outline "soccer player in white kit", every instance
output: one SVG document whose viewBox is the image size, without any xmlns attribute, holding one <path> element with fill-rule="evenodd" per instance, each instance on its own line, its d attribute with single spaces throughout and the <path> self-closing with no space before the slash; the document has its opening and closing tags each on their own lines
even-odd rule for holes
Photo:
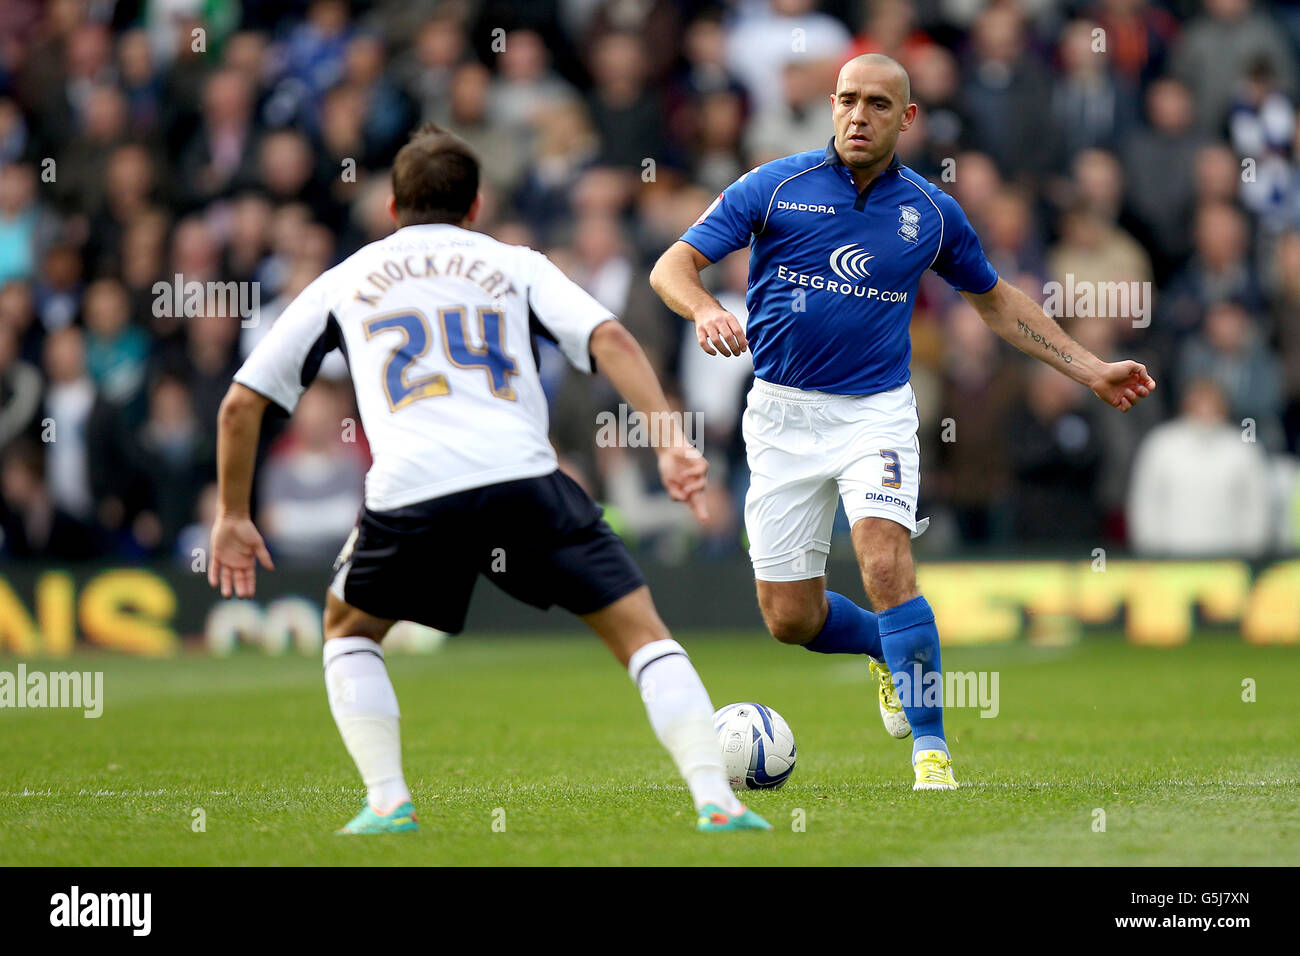
<svg viewBox="0 0 1300 956">
<path fill-rule="evenodd" d="M 893 737 L 913 736 L 913 788 L 956 789 L 941 711 L 929 688 L 942 687 L 939 638 L 932 609 L 917 589 L 909 537 L 925 529 L 915 512 L 920 479 L 917 412 L 909 378 L 910 320 L 921 275 L 932 269 L 962 294 L 1002 338 L 1089 388 L 1113 407 L 1126 411 L 1156 388 L 1145 368 L 1134 361 L 1103 362 L 1071 339 L 1036 303 L 996 275 L 957 201 L 898 161 L 895 146 L 916 115 L 907 74 L 896 60 L 871 53 L 845 63 L 830 98 L 834 135 L 825 149 L 793 155 L 759 166 L 728 187 L 656 265 L 650 283 L 670 308 L 695 323 L 698 342 L 706 352 L 732 356 L 752 347 L 756 378 L 742 423 L 751 477 L 744 513 L 760 608 L 774 638 L 815 651 L 866 655 L 877 678 L 881 715 Z M 837 501 L 843 501 L 865 588 L 875 613 L 825 587 L 825 563 Z M 700 270 L 747 244 L 751 248 L 746 327 L 742 327 L 701 284 Z"/>
<path fill-rule="evenodd" d="M 324 667 L 330 709 L 367 789 L 367 804 L 339 833 L 403 832 L 419 828 L 402 768 L 398 705 L 379 643 L 396 620 L 410 620 L 452 633 L 461 631 L 472 590 L 481 573 L 512 596 L 542 608 L 557 604 L 579 616 L 602 638 L 642 691 L 650 722 L 690 788 L 700 831 L 771 829 L 736 799 L 727 781 L 707 693 L 686 654 L 661 622 L 639 570 L 592 500 L 557 467 L 531 335 L 546 335 L 584 373 L 600 369 L 634 409 L 674 422 L 660 384 L 638 343 L 613 316 L 540 253 L 468 231 L 479 210 L 479 163 L 468 146 L 432 124 L 419 129 L 394 160 L 390 208 L 398 228 L 321 275 L 290 304 L 239 370 L 219 412 L 218 463 L 221 505 L 212 531 L 209 581 L 226 596 L 254 594 L 256 563 L 274 567 L 249 510 L 260 418 L 270 402 L 291 413 L 328 352 L 337 347 L 346 355 L 373 461 L 366 478 L 364 512 L 337 561 L 324 612 Z M 677 427 L 657 447 L 660 474 L 670 494 L 702 515 L 706 463 Z"/>
</svg>

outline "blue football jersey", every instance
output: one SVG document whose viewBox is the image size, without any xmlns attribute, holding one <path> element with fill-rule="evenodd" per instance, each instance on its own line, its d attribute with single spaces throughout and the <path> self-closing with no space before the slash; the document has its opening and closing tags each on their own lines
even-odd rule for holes
<svg viewBox="0 0 1300 956">
<path fill-rule="evenodd" d="M 998 279 L 963 211 L 953 198 L 895 159 L 860 193 L 834 148 L 833 138 L 828 148 L 789 156 L 757 167 L 728 187 L 681 238 L 714 262 L 751 242 L 746 329 L 758 378 L 777 385 L 848 395 L 875 394 L 907 383 L 911 349 L 909 327 L 920 278 L 930 267 L 958 291 L 987 292 Z"/>
</svg>

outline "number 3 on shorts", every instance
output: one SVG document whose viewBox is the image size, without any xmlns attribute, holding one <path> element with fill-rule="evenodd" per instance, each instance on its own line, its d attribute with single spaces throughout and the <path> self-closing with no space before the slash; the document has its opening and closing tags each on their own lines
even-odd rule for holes
<svg viewBox="0 0 1300 956">
<path fill-rule="evenodd" d="M 900 489 L 902 484 L 901 480 L 900 461 L 898 453 L 891 449 L 881 449 L 879 455 L 887 461 L 884 470 L 884 477 L 882 483 L 883 487 L 895 489 Z"/>
</svg>

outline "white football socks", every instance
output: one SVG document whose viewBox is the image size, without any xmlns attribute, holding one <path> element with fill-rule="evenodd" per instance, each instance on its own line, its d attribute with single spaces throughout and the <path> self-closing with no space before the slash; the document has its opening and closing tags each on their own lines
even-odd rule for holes
<svg viewBox="0 0 1300 956">
<path fill-rule="evenodd" d="M 386 814 L 411 797 L 401 769 L 400 714 L 397 699 L 386 669 L 380 644 L 365 637 L 346 637 L 326 641 L 324 645 L 324 671 L 330 709 L 346 746 L 360 772 L 367 789 L 370 806 L 377 813 Z"/>
<path fill-rule="evenodd" d="M 676 640 L 654 641 L 632 654 L 628 667 L 630 675 L 641 691 L 651 725 L 660 741 L 675 761 L 690 790 L 697 809 L 708 803 L 715 803 L 731 814 L 739 812 L 742 805 L 731 790 L 724 769 L 720 747 L 712 722 L 713 708 L 705 688 L 684 650 Z"/>
</svg>

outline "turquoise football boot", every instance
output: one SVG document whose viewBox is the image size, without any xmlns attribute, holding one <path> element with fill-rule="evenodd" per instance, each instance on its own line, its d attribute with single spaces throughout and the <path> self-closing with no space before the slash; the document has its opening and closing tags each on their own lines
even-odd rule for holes
<svg viewBox="0 0 1300 956">
<path fill-rule="evenodd" d="M 403 803 L 386 815 L 377 814 L 367 803 L 359 813 L 344 827 L 335 832 L 339 835 L 354 835 L 411 832 L 419 830 L 418 819 L 412 803 L 408 801 Z"/>
<path fill-rule="evenodd" d="M 772 826 L 752 811 L 743 807 L 740 813 L 734 815 L 725 811 L 715 804 L 709 803 L 698 809 L 697 830 L 701 832 L 714 832 L 748 830 L 773 830 Z"/>
</svg>

